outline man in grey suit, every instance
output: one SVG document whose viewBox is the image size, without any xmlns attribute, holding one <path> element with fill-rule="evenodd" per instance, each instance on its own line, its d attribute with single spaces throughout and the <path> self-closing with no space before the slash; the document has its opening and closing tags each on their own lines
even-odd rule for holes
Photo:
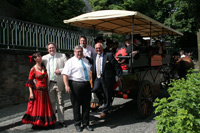
<svg viewBox="0 0 200 133">
<path fill-rule="evenodd" d="M 57 103 L 57 107 L 58 119 L 59 123 L 62 127 L 66 127 L 67 126 L 64 122 L 64 103 L 63 96 L 65 89 L 65 88 L 61 73 L 67 60 L 65 54 L 60 53 L 56 52 L 56 47 L 55 43 L 51 42 L 47 44 L 47 47 L 49 54 L 44 55 L 42 58 L 43 62 L 46 67 L 48 75 L 48 83 L 49 95 L 54 112 L 55 114 L 56 105 Z"/>
</svg>

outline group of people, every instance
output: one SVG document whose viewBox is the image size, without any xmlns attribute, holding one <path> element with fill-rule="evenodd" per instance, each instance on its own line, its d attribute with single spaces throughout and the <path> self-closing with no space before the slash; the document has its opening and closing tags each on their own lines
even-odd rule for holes
<svg viewBox="0 0 200 133">
<path fill-rule="evenodd" d="M 101 112 L 100 117 L 104 117 L 108 114 L 112 101 L 112 91 L 114 86 L 116 74 L 120 79 L 123 73 L 119 64 L 115 59 L 111 52 L 107 52 L 103 48 L 103 40 L 96 40 L 95 44 L 95 48 L 87 44 L 87 39 L 85 36 L 81 36 L 79 42 L 80 44 L 74 47 L 74 56 L 67 60 L 65 54 L 60 53 L 56 52 L 56 45 L 51 42 L 47 44 L 47 47 L 49 54 L 42 56 L 39 52 L 35 53 L 30 57 L 31 61 L 35 62 L 35 65 L 31 68 L 26 86 L 29 87 L 29 100 L 27 109 L 26 113 L 22 119 L 22 122 L 26 124 L 32 124 L 33 129 L 40 127 L 50 127 L 50 128 L 54 127 L 57 120 L 55 114 L 57 108 L 58 119 L 58 123 L 63 127 L 67 126 L 64 121 L 64 105 L 63 96 L 64 92 L 69 93 L 73 109 L 74 123 L 76 131 L 80 132 L 84 129 L 89 131 L 93 131 L 93 128 L 89 124 L 90 105 L 91 97 L 91 92 L 94 92 L 100 99 L 103 92 L 104 96 L 104 105 Z"/>
<path fill-rule="evenodd" d="M 74 47 L 74 56 L 67 60 L 66 55 L 62 53 L 56 52 L 56 44 L 52 42 L 48 43 L 47 46 L 48 54 L 43 56 L 38 52 L 34 53 L 30 58 L 35 64 L 30 71 L 28 80 L 26 85 L 29 89 L 29 100 L 26 114 L 22 117 L 22 122 L 28 124 L 33 124 L 32 128 L 35 129 L 43 127 L 52 128 L 54 127 L 57 120 L 58 120 L 58 124 L 63 127 L 67 127 L 64 121 L 64 92 L 69 93 L 73 109 L 74 122 L 75 128 L 80 133 L 84 128 L 90 131 L 93 131 L 89 124 L 89 115 L 90 111 L 91 95 L 94 94 L 102 101 L 104 101 L 101 113 L 99 118 L 105 117 L 109 112 L 112 103 L 113 89 L 117 76 L 120 81 L 123 69 L 123 75 L 128 69 L 128 59 L 118 58 L 118 56 L 124 56 L 132 54 L 133 58 L 138 58 L 141 52 L 145 51 L 141 45 L 143 40 L 140 35 L 134 35 L 133 42 L 133 46 L 131 43 L 131 38 L 126 38 L 125 47 L 117 50 L 118 45 L 108 38 L 106 42 L 107 48 L 103 49 L 103 44 L 105 40 L 101 37 L 97 37 L 95 40 L 95 48 L 87 44 L 87 38 L 84 36 L 80 36 L 79 45 Z M 165 53 L 160 41 L 156 41 L 154 50 L 157 54 L 161 54 Z M 57 109 L 57 119 L 55 115 Z"/>
</svg>

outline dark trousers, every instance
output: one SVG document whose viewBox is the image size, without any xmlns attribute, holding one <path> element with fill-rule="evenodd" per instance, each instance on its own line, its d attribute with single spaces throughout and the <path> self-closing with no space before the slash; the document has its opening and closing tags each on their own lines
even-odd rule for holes
<svg viewBox="0 0 200 133">
<path fill-rule="evenodd" d="M 97 96 L 101 101 L 102 97 L 102 93 L 101 95 L 102 91 L 104 95 L 103 99 L 104 97 L 103 101 L 104 99 L 104 106 L 102 112 L 107 112 L 110 108 L 112 100 L 112 95 L 114 84 L 110 83 L 110 84 L 105 85 L 105 83 L 102 77 L 100 78 L 96 78 L 94 82 L 93 90 L 96 94 Z"/>
<path fill-rule="evenodd" d="M 70 89 L 71 89 L 70 97 L 73 109 L 74 121 L 75 121 L 74 125 L 81 125 L 81 121 L 83 125 L 83 126 L 88 125 L 89 125 L 89 116 L 90 108 L 91 92 L 91 87 L 89 81 L 88 82 L 84 82 L 74 81 L 69 80 Z M 82 104 L 82 114 L 81 116 L 80 108 Z"/>
</svg>

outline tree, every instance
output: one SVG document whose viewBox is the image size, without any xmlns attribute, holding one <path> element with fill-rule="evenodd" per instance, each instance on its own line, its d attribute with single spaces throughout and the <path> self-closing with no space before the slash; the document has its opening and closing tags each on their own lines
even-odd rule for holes
<svg viewBox="0 0 200 133">
<path fill-rule="evenodd" d="M 181 32 L 183 33 L 187 32 L 194 33 L 198 30 L 200 19 L 200 15 L 198 12 L 200 9 L 200 3 L 198 0 L 194 0 L 192 3 L 190 0 L 90 0 L 91 5 L 93 8 L 93 10 L 117 9 L 122 10 L 127 10 L 138 11 L 144 14 L 157 20 L 162 23 L 166 24 L 166 25 L 176 29 Z"/>
<path fill-rule="evenodd" d="M 183 37 L 177 39 L 176 43 L 178 47 L 195 47 L 197 42 L 195 38 L 200 24 L 200 15 L 198 11 L 200 11 L 200 2 L 197 0 L 192 0 L 194 1 L 188 0 L 90 0 L 91 6 L 92 6 L 94 10 L 113 9 L 127 10 L 131 10 L 138 11 L 166 25 L 183 33 L 185 33 Z"/>
<path fill-rule="evenodd" d="M 21 15 L 20 19 L 23 20 L 46 25 L 63 28 L 69 27 L 65 24 L 63 22 L 64 19 L 68 19 L 74 17 L 83 13 L 85 8 L 85 5 L 82 0 L 72 0 L 74 1 L 68 0 L 34 0 L 30 1 L 30 0 L 8 0 L 10 3 L 20 8 L 22 12 Z M 18 1 L 21 3 L 19 4 L 18 5 Z"/>
</svg>

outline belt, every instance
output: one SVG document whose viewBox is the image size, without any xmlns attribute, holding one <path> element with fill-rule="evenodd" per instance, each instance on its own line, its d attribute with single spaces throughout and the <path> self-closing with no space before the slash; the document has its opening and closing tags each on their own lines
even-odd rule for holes
<svg viewBox="0 0 200 133">
<path fill-rule="evenodd" d="M 57 81 L 54 81 L 50 80 L 50 82 L 55 83 L 57 83 Z"/>
<path fill-rule="evenodd" d="M 101 79 L 103 76 L 102 74 L 100 78 L 96 77 L 97 79 Z"/>
<path fill-rule="evenodd" d="M 77 81 L 69 80 L 70 82 L 81 83 L 89 83 L 89 81 Z"/>
</svg>

